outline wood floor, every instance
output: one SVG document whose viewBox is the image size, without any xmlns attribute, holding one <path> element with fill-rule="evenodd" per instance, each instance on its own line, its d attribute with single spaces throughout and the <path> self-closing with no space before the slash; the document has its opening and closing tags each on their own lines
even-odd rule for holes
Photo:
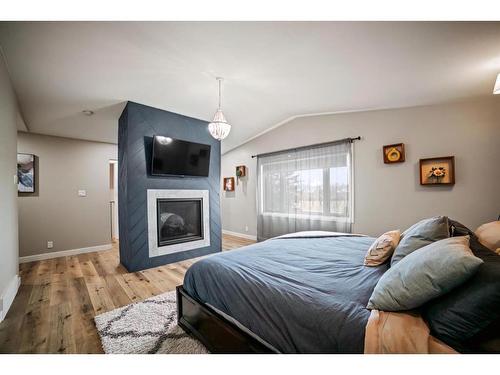
<svg viewBox="0 0 500 375">
<path fill-rule="evenodd" d="M 119 262 L 117 244 L 110 250 L 28 263 L 20 264 L 20 274 L 22 282 L 17 295 L 5 319 L 0 325 L 0 353 L 102 353 L 100 341 L 93 320 L 94 316 L 137 301 L 172 290 L 182 283 L 186 269 L 200 258 L 180 262 L 129 274 Z M 234 236 L 223 235 L 223 249 L 228 250 L 244 246 L 254 242 Z"/>
</svg>

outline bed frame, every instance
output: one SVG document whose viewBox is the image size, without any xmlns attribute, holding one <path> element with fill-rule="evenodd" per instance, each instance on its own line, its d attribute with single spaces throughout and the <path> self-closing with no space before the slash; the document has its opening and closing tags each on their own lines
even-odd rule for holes
<svg viewBox="0 0 500 375">
<path fill-rule="evenodd" d="M 211 353 L 280 353 L 278 350 L 264 340 L 250 332 L 245 331 L 209 306 L 196 300 L 185 291 L 182 286 L 177 286 L 176 290 L 177 296 L 177 310 L 178 324 L 181 328 L 204 344 Z"/>
</svg>

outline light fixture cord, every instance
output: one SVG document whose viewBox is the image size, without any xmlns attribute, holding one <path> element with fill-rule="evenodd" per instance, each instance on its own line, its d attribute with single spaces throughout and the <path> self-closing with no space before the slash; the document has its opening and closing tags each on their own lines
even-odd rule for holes
<svg viewBox="0 0 500 375">
<path fill-rule="evenodd" d="M 221 80 L 222 79 L 218 78 L 218 82 L 219 96 L 219 101 L 218 108 L 221 109 Z"/>
</svg>

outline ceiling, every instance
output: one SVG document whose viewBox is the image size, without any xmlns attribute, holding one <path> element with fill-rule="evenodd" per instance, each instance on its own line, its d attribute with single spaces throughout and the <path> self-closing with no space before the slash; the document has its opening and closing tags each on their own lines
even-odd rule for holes
<svg viewBox="0 0 500 375">
<path fill-rule="evenodd" d="M 31 132 L 117 143 L 117 120 L 127 100 L 206 120 L 210 119 L 217 107 L 217 89 L 216 76 L 224 76 L 223 95 L 223 110 L 233 127 L 231 133 L 223 142 L 222 149 L 226 152 L 253 137 L 291 118 L 302 115 L 422 105 L 491 94 L 496 75 L 500 70 L 500 23 L 446 22 L 433 23 L 423 22 L 2 22 L 0 26 L 0 40 L 25 123 Z M 93 117 L 82 114 L 84 109 L 94 110 Z"/>
</svg>

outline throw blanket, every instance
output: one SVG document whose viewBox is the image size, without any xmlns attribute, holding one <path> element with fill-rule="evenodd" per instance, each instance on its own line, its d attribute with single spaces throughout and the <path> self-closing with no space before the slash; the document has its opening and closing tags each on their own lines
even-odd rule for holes
<svg viewBox="0 0 500 375">
<path fill-rule="evenodd" d="M 299 232 L 291 233 L 272 238 L 271 240 L 275 239 L 296 238 L 316 238 L 337 237 L 350 237 L 348 236 L 357 237 L 368 237 L 365 235 L 339 232 L 323 231 L 301 231 Z"/>
<path fill-rule="evenodd" d="M 365 336 L 365 346 L 364 350 L 365 354 L 458 354 L 455 350 L 430 335 L 429 329 L 427 325 L 420 315 L 415 312 L 388 312 L 372 310 L 366 327 Z"/>
</svg>

